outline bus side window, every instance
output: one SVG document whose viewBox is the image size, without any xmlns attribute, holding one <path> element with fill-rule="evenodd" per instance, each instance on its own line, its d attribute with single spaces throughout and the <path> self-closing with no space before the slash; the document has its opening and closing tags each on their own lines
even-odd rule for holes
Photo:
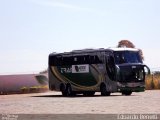
<svg viewBox="0 0 160 120">
<path fill-rule="evenodd" d="M 55 61 L 54 58 L 56 57 L 52 56 L 49 56 L 49 66 L 55 65 Z"/>
<path fill-rule="evenodd" d="M 96 54 L 95 59 L 95 63 L 97 64 L 102 63 L 102 62 Z"/>
<path fill-rule="evenodd" d="M 94 55 L 90 56 L 89 64 L 101 64 L 102 62 L 97 55 Z"/>
<path fill-rule="evenodd" d="M 91 55 L 93 56 L 89 56 L 89 62 L 90 64 L 94 64 L 95 56 Z"/>
<path fill-rule="evenodd" d="M 50 56 L 49 61 L 49 65 L 52 66 L 52 65 L 55 66 L 60 66 L 62 63 L 62 57 L 60 56 Z"/>
<path fill-rule="evenodd" d="M 84 64 L 90 64 L 90 57 L 91 56 L 88 55 L 84 56 Z"/>
<path fill-rule="evenodd" d="M 73 59 L 73 63 L 71 63 L 76 65 L 77 64 L 86 64 L 86 62 L 87 60 L 85 56 L 81 55 L 82 56 L 74 56 Z"/>
<path fill-rule="evenodd" d="M 63 64 L 63 60 L 62 56 L 57 56 L 55 60 L 57 61 L 55 61 L 57 66 L 61 66 Z"/>
<path fill-rule="evenodd" d="M 71 59 L 73 59 L 70 55 L 69 57 L 67 56 L 68 57 L 63 57 L 62 61 L 62 65 L 71 65 L 73 60 Z"/>
</svg>

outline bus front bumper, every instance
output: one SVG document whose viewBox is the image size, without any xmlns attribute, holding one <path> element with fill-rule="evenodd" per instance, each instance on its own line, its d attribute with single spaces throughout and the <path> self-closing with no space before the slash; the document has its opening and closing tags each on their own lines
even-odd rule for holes
<svg viewBox="0 0 160 120">
<path fill-rule="evenodd" d="M 144 82 L 141 82 L 137 83 L 118 83 L 118 90 L 119 92 L 126 91 L 138 92 L 142 92 L 145 91 L 145 87 Z"/>
<path fill-rule="evenodd" d="M 122 87 L 118 88 L 118 90 L 119 92 L 126 91 L 139 92 L 144 92 L 145 91 L 145 87 Z"/>
</svg>

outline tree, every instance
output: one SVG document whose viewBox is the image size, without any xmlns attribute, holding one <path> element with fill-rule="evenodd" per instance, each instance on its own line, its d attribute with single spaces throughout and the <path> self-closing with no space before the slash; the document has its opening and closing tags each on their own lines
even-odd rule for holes
<svg viewBox="0 0 160 120">
<path fill-rule="evenodd" d="M 135 46 L 131 41 L 127 40 L 123 40 L 119 41 L 117 48 L 118 47 L 124 47 L 131 48 L 135 48 Z M 140 57 L 141 55 L 142 60 L 144 60 L 144 58 L 143 53 L 141 49 L 139 49 Z"/>
<path fill-rule="evenodd" d="M 131 41 L 127 40 L 122 40 L 118 43 L 118 47 L 124 47 L 131 48 L 135 48 L 135 46 Z"/>
<path fill-rule="evenodd" d="M 143 50 L 139 49 L 140 57 L 141 55 L 142 60 L 144 60 L 144 56 L 142 51 Z"/>
</svg>

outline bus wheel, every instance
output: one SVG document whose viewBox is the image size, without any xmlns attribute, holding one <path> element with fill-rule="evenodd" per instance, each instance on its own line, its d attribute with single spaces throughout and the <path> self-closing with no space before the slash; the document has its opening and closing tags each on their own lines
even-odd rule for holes
<svg viewBox="0 0 160 120">
<path fill-rule="evenodd" d="M 60 91 L 61 91 L 63 96 L 67 96 L 67 94 L 66 89 L 64 84 L 61 84 L 60 87 Z"/>
<path fill-rule="evenodd" d="M 105 84 L 102 84 L 100 88 L 101 94 L 103 96 L 110 96 L 110 92 L 108 92 Z"/>
<path fill-rule="evenodd" d="M 95 92 L 96 91 L 87 91 L 82 94 L 85 96 L 94 96 Z"/>
<path fill-rule="evenodd" d="M 73 94 L 73 92 L 70 84 L 67 84 L 66 89 L 66 96 L 72 96 Z"/>
<path fill-rule="evenodd" d="M 132 91 L 122 91 L 122 95 L 124 95 L 128 96 L 132 94 Z"/>
</svg>

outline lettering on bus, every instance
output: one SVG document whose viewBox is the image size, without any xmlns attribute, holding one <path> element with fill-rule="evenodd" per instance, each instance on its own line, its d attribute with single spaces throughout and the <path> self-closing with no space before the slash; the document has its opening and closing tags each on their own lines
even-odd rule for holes
<svg viewBox="0 0 160 120">
<path fill-rule="evenodd" d="M 83 65 L 73 65 L 70 67 L 63 67 L 60 69 L 61 73 L 89 73 L 89 65 L 85 64 Z"/>
<path fill-rule="evenodd" d="M 61 68 L 61 73 L 72 73 L 72 68 Z"/>
</svg>

